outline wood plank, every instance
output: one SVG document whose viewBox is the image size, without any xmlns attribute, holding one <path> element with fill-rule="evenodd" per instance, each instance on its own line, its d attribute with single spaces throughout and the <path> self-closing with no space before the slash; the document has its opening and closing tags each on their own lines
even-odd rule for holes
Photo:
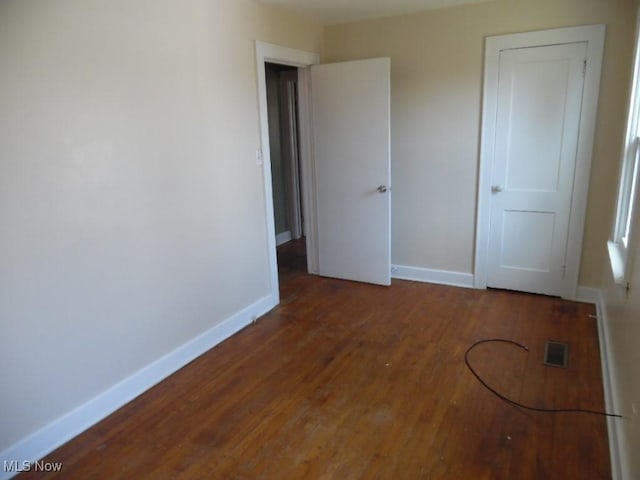
<svg viewBox="0 0 640 480">
<path fill-rule="evenodd" d="M 389 288 L 309 276 L 298 269 L 304 264 L 297 255 L 297 268 L 282 268 L 282 304 L 255 324 L 230 338 L 47 457 L 46 461 L 64 462 L 60 475 L 22 474 L 19 479 L 40 478 L 90 479 L 169 478 L 279 479 L 284 478 L 347 478 L 600 479 L 611 478 L 605 418 L 582 414 L 552 414 L 529 412 L 505 403 L 483 388 L 464 366 L 464 351 L 476 340 L 495 337 L 515 340 L 530 347 L 529 353 L 507 344 L 483 344 L 471 353 L 473 365 L 489 383 L 517 401 L 543 407 L 604 408 L 596 325 L 592 306 L 541 296 L 494 290 L 480 291 L 394 280 Z M 570 362 L 568 369 L 546 367 L 541 363 L 546 339 L 569 342 Z"/>
</svg>

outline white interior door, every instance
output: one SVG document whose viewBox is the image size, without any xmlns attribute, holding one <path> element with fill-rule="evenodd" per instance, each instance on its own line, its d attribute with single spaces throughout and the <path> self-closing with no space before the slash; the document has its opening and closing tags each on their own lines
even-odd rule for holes
<svg viewBox="0 0 640 480">
<path fill-rule="evenodd" d="M 318 274 L 325 276 L 385 285 L 390 283 L 390 58 L 382 58 L 311 66 L 312 116 L 317 209 L 318 244 Z"/>
<path fill-rule="evenodd" d="M 492 175 L 492 193 L 487 275 L 487 286 L 560 296 L 565 289 L 567 245 L 582 102 L 587 45 L 583 43 L 506 50 L 500 53 L 495 145 Z"/>
</svg>

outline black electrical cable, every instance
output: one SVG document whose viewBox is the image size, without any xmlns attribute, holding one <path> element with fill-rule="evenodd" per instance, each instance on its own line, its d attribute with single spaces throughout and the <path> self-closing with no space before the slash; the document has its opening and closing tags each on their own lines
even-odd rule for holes
<svg viewBox="0 0 640 480">
<path fill-rule="evenodd" d="M 491 339 L 480 340 L 472 344 L 465 352 L 465 361 L 466 365 L 470 371 L 482 385 L 495 395 L 504 401 L 510 404 L 521 408 L 539 412 L 554 413 L 560 413 L 567 412 L 592 414 L 612 417 L 623 418 L 622 415 L 612 414 L 593 410 L 574 408 L 543 408 L 528 406 L 515 401 L 500 393 L 486 383 L 470 364 L 468 357 L 470 352 L 479 345 L 484 343 L 501 342 L 516 345 L 529 353 L 529 348 L 517 342 L 511 340 L 496 338 Z"/>
</svg>

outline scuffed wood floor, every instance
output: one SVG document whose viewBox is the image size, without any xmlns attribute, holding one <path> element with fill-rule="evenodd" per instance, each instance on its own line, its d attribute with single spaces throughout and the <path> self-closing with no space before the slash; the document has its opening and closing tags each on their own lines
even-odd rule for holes
<svg viewBox="0 0 640 480">
<path fill-rule="evenodd" d="M 387 288 L 309 276 L 298 271 L 304 260 L 295 244 L 281 256 L 282 305 L 251 326 L 224 342 L 44 459 L 65 462 L 59 478 L 72 479 L 360 479 L 609 479 L 610 469 L 605 417 L 582 414 L 542 414 L 518 409 L 494 397 L 475 380 L 464 364 L 464 352 L 473 341 L 495 337 L 511 339 L 530 346 L 530 353 L 508 344 L 483 344 L 471 353 L 471 362 L 492 386 L 519 401 L 539 407 L 575 407 L 604 410 L 596 322 L 588 317 L 594 307 L 541 296 L 499 291 L 482 291 L 400 281 Z M 567 369 L 544 367 L 541 361 L 547 339 L 569 342 L 570 365 Z M 21 479 L 36 478 L 36 474 L 22 474 Z"/>
</svg>

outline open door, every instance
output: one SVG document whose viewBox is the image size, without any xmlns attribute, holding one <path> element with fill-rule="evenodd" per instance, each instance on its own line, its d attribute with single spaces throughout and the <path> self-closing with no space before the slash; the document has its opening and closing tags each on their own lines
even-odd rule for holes
<svg viewBox="0 0 640 480">
<path fill-rule="evenodd" d="M 318 273 L 325 276 L 390 286 L 390 216 L 391 208 L 390 169 L 390 58 L 373 59 L 312 66 L 311 73 L 313 146 L 316 186 Z"/>
</svg>

